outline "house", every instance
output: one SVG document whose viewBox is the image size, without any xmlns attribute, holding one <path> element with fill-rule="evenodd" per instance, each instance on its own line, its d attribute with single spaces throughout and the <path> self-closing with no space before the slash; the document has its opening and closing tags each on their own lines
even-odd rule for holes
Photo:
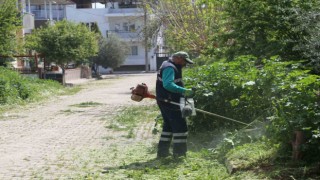
<svg viewBox="0 0 320 180">
<path fill-rule="evenodd" d="M 69 4 L 74 4 L 74 2 L 70 0 L 21 0 L 22 2 L 24 11 L 26 12 L 34 15 L 34 24 L 35 28 L 46 25 L 47 22 L 58 21 L 63 19 L 66 18 L 66 6 L 71 5 Z"/>
<path fill-rule="evenodd" d="M 141 7 L 142 3 L 138 0 L 114 0 L 110 1 L 102 0 L 73 0 L 76 4 L 66 6 L 66 19 L 72 21 L 85 23 L 89 25 L 96 23 L 103 36 L 107 38 L 111 35 L 115 35 L 127 43 L 130 48 L 130 51 L 127 58 L 122 66 L 117 70 L 150 70 L 152 71 L 156 70 L 156 60 L 154 55 L 155 47 L 145 48 L 144 44 L 145 40 L 142 36 L 145 21 L 149 18 Z"/>
<path fill-rule="evenodd" d="M 142 35 L 144 24 L 150 17 L 144 11 L 139 0 L 20 0 L 23 5 L 23 11 L 27 14 L 33 15 L 34 22 L 33 27 L 36 28 L 46 25 L 47 23 L 65 19 L 75 22 L 79 22 L 87 24 L 89 27 L 94 24 L 96 24 L 104 37 L 108 38 L 111 34 L 117 36 L 123 41 L 127 42 L 130 49 L 128 56 L 123 65 L 116 70 L 149 70 L 154 71 L 157 69 L 157 65 L 155 53 L 159 51 L 159 42 L 164 43 L 156 37 L 153 47 L 147 49 L 144 45 L 145 40 Z M 32 32 L 32 28 L 27 28 L 23 31 L 25 35 Z M 30 22 L 33 22 L 30 17 Z"/>
<path fill-rule="evenodd" d="M 66 0 L 17 0 L 17 8 L 20 8 L 22 21 L 23 22 L 22 31 L 17 32 L 17 35 L 22 37 L 32 33 L 32 30 L 41 26 L 46 25 L 47 22 L 53 22 L 53 20 L 60 20 L 65 18 L 65 5 L 73 3 L 72 1 Z M 37 56 L 34 52 L 28 52 L 30 53 L 15 55 L 13 56 L 15 60 L 12 64 L 14 69 L 23 73 L 32 73 L 37 70 L 38 67 L 35 67 L 33 63 L 38 64 L 38 60 L 41 59 L 41 56 Z"/>
</svg>

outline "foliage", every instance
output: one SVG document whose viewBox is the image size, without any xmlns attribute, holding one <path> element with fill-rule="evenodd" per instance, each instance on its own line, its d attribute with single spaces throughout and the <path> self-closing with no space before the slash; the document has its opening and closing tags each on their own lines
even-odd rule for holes
<svg viewBox="0 0 320 180">
<path fill-rule="evenodd" d="M 33 79 L 21 76 L 19 73 L 10 70 L 6 68 L 0 67 L 0 106 L 13 104 L 17 104 L 25 102 L 33 101 L 57 91 L 61 89 L 62 87 L 58 82 L 41 80 L 37 79 Z"/>
<path fill-rule="evenodd" d="M 50 62 L 54 62 L 64 67 L 67 63 L 72 61 L 76 62 L 83 61 L 92 56 L 96 54 L 98 50 L 98 46 L 96 38 L 96 33 L 90 31 L 85 25 L 81 24 L 77 24 L 66 20 L 56 22 L 54 25 L 48 25 L 48 27 L 43 27 L 34 31 L 32 34 L 26 37 L 26 47 L 30 49 L 36 50 L 37 52 L 45 55 L 46 59 Z"/>
<path fill-rule="evenodd" d="M 18 32 L 17 32 L 21 26 L 21 18 L 19 14 L 19 11 L 16 4 L 16 1 L 8 0 L 4 0 L 0 1 L 0 51 L 0 55 L 11 55 L 15 54 L 18 50 L 18 37 L 16 36 Z"/>
<path fill-rule="evenodd" d="M 128 47 L 126 43 L 121 41 L 120 39 L 115 36 L 110 36 L 106 39 L 102 37 L 99 40 L 99 51 L 97 55 L 98 56 L 91 57 L 91 61 L 105 68 L 109 67 L 111 68 L 115 68 L 120 66 L 125 60 L 127 56 L 128 52 Z"/>
<path fill-rule="evenodd" d="M 304 58 L 308 60 L 308 63 L 306 64 L 309 68 L 314 70 L 314 73 L 320 74 L 320 53 L 319 55 L 320 47 L 319 41 L 320 37 L 320 18 L 319 9 L 315 10 L 311 10 L 302 12 L 301 11 L 297 11 L 298 16 L 296 21 L 296 25 L 293 29 L 293 31 L 301 36 L 299 41 L 295 41 L 295 46 L 294 44 L 293 50 L 299 52 L 302 56 Z"/>
<path fill-rule="evenodd" d="M 162 1 L 158 1 L 158 5 L 152 13 L 154 14 L 160 24 L 164 26 L 165 28 L 166 45 L 169 46 L 171 51 L 183 50 L 188 51 L 193 54 L 197 55 L 204 51 L 209 46 L 214 46 L 214 42 L 211 41 L 211 36 L 216 35 L 218 27 L 219 16 L 217 15 L 221 12 L 218 11 L 220 4 L 213 1 L 209 1 L 213 3 L 204 4 L 202 3 L 206 1 L 195 1 L 198 3 L 192 3 L 188 0 L 180 0 L 176 1 L 168 0 L 164 0 Z"/>
<path fill-rule="evenodd" d="M 239 55 L 248 55 L 250 54 L 260 58 L 268 58 L 275 55 L 279 55 L 286 60 L 300 60 L 304 58 L 310 62 L 315 61 L 306 56 L 306 53 L 311 51 L 303 48 L 302 44 L 309 45 L 317 50 L 317 43 L 310 40 L 316 38 L 319 30 L 317 18 L 320 7 L 319 1 L 315 0 L 307 1 L 267 0 L 236 0 L 226 0 L 223 5 L 224 31 L 217 39 L 219 42 L 219 49 L 213 50 L 217 55 L 221 49 L 222 57 L 226 57 L 230 60 Z M 300 44 L 300 52 L 295 47 Z"/>
<path fill-rule="evenodd" d="M 314 73 L 319 73 L 319 57 L 318 53 L 319 49 L 318 41 L 319 37 L 319 18 L 320 2 L 316 0 L 307 1 L 269 0 L 228 0 L 224 1 L 212 0 L 199 0 L 192 3 L 188 0 L 180 0 L 178 1 L 167 0 L 158 2 L 158 8 L 154 8 L 155 20 L 165 28 L 164 32 L 166 39 L 166 45 L 171 51 L 182 50 L 189 51 L 194 57 L 202 54 L 213 57 L 217 59 L 226 58 L 230 61 L 240 55 L 254 55 L 260 59 L 267 58 L 277 55 L 286 60 L 306 60 L 307 67 L 312 69 Z"/>
<path fill-rule="evenodd" d="M 219 61 L 207 66 L 197 67 L 187 72 L 189 77 L 186 84 L 197 87 L 196 102 L 196 106 L 200 109 L 215 113 L 245 122 L 249 123 L 255 121 L 266 121 L 270 138 L 276 142 L 281 142 L 285 145 L 290 141 L 294 130 L 303 130 L 308 138 L 308 141 L 304 147 L 304 151 L 310 154 L 318 152 L 320 142 L 319 129 L 319 98 L 319 86 L 320 88 L 319 76 L 308 74 L 308 71 L 300 69 L 301 63 L 285 62 L 281 62 L 279 58 L 275 57 L 263 60 L 263 66 L 257 67 L 255 64 L 256 58 L 252 56 L 241 56 L 231 62 Z M 191 119 L 191 126 L 194 131 L 205 127 L 211 129 L 223 126 L 229 126 L 240 127 L 231 122 L 199 114 L 196 119 Z"/>
</svg>

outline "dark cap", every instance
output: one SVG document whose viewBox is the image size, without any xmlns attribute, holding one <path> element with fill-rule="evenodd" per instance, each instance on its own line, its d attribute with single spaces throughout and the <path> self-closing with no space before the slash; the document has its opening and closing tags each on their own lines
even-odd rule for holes
<svg viewBox="0 0 320 180">
<path fill-rule="evenodd" d="M 183 51 L 180 51 L 175 53 L 171 56 L 174 57 L 180 57 L 184 58 L 186 62 L 190 64 L 194 64 L 194 63 L 189 57 L 188 53 L 187 53 Z"/>
</svg>

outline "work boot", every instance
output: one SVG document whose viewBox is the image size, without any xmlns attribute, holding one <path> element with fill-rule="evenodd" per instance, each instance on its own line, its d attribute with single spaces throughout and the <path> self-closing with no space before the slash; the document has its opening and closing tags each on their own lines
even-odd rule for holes
<svg viewBox="0 0 320 180">
<path fill-rule="evenodd" d="M 168 153 L 157 153 L 157 159 L 162 159 L 170 156 L 170 154 Z"/>
<path fill-rule="evenodd" d="M 171 143 L 171 141 L 161 141 L 160 139 L 158 146 L 157 158 L 164 158 L 170 156 L 169 150 Z"/>
<path fill-rule="evenodd" d="M 174 158 L 182 157 L 186 157 L 187 148 L 187 144 L 185 143 L 174 143 L 173 146 L 173 154 Z"/>
</svg>

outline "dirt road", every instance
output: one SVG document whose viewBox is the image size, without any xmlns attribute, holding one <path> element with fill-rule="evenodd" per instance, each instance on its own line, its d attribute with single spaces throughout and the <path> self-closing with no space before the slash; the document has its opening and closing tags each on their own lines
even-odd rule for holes
<svg viewBox="0 0 320 180">
<path fill-rule="evenodd" d="M 124 106 L 148 104 L 156 103 L 151 100 L 145 100 L 139 103 L 133 102 L 130 98 L 130 92 L 129 88 L 135 86 L 139 83 L 143 82 L 149 85 L 150 89 L 154 89 L 156 74 L 141 74 L 119 75 L 109 79 L 105 79 L 97 81 L 92 81 L 82 87 L 85 88 L 75 95 L 57 97 L 55 100 L 30 108 L 9 112 L 0 118 L 0 179 L 33 179 L 38 177 L 40 179 L 60 179 L 73 172 L 65 167 L 69 164 L 78 163 L 71 160 L 72 152 L 79 151 L 86 149 L 97 149 L 108 146 L 116 141 L 119 143 L 129 143 L 126 141 L 117 139 L 122 133 L 109 132 L 105 126 L 105 122 L 100 119 L 107 116 L 112 117 Z M 134 140 L 142 142 L 150 138 L 150 132 L 151 128 L 143 128 L 146 130 L 138 130 Z M 86 102 L 91 102 L 98 105 L 84 108 L 76 106 Z M 90 158 L 84 155 L 80 158 Z"/>
</svg>

